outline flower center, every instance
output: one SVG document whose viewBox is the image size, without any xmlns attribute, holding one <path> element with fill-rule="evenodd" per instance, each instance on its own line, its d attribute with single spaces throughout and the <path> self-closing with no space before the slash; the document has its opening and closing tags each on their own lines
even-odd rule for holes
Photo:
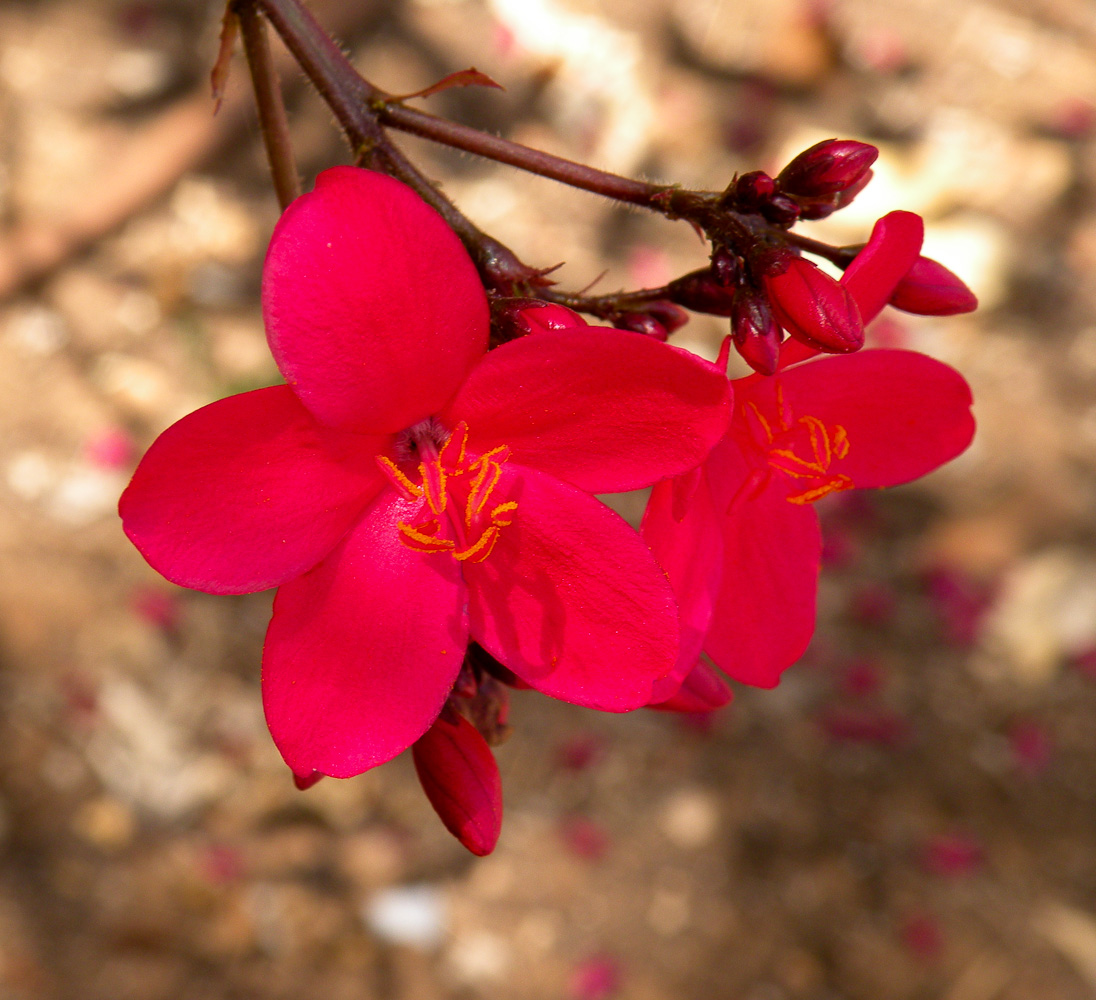
<svg viewBox="0 0 1096 1000">
<path fill-rule="evenodd" d="M 425 553 L 448 553 L 459 561 L 482 562 L 491 552 L 502 528 L 510 524 L 517 502 L 499 502 L 496 495 L 504 466 L 511 452 L 505 444 L 473 458 L 466 453 L 468 427 L 462 420 L 450 435 L 437 421 L 427 420 L 411 428 L 397 445 L 397 453 L 420 457 L 416 475 L 407 475 L 390 457 L 376 456 L 377 463 L 398 491 L 408 499 L 422 501 L 414 517 L 398 524 L 401 542 L 414 551 Z"/>
<path fill-rule="evenodd" d="M 789 502 L 800 505 L 813 502 L 831 493 L 854 488 L 854 483 L 848 476 L 831 470 L 834 461 L 845 458 L 850 448 L 846 429 L 840 424 L 828 426 L 815 416 L 807 415 L 794 418 L 784 399 L 782 386 L 777 384 L 776 420 L 766 418 L 755 403 L 748 403 L 745 414 L 751 435 L 761 451 L 768 466 L 791 480 L 796 491 L 787 497 Z"/>
</svg>

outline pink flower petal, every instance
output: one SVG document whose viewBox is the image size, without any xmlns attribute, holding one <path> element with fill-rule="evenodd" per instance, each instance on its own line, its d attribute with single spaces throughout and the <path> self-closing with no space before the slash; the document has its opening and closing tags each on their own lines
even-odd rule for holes
<svg viewBox="0 0 1096 1000">
<path fill-rule="evenodd" d="M 883 309 L 900 283 L 917 260 L 924 236 L 924 224 L 920 216 L 907 211 L 893 211 L 876 221 L 868 242 L 845 271 L 841 281 L 856 301 L 865 326 Z"/>
<path fill-rule="evenodd" d="M 275 386 L 222 399 L 187 416 L 162 433 L 143 458 L 118 505 L 126 534 L 156 570 L 176 584 L 213 593 L 247 593 L 274 587 L 312 568 L 334 548 L 384 482 L 373 457 L 387 446 L 387 438 L 329 430 L 317 424 L 287 387 Z"/>
<path fill-rule="evenodd" d="M 314 771 L 335 777 L 350 777 L 393 758 L 421 737 L 437 718 L 457 676 L 467 647 L 467 622 L 463 609 L 465 595 L 456 562 L 448 556 L 423 556 L 401 544 L 397 523 L 410 517 L 416 506 L 386 489 L 339 548 L 314 570 L 279 589 L 264 649 L 262 682 L 266 718 L 276 745 L 295 774 L 307 775 Z"/>
<path fill-rule="evenodd" d="M 752 381 L 748 387 L 735 385 L 740 398 L 768 402 L 782 385 L 785 401 L 796 417 L 816 416 L 826 424 L 844 426 L 849 440 L 848 456 L 834 463 L 834 470 L 851 478 L 856 488 L 891 486 L 918 478 L 958 455 L 969 445 L 975 431 L 969 386 L 958 372 L 943 363 L 917 352 L 893 350 L 867 350 L 851 356 L 822 359 L 790 369 L 771 379 Z"/>
<path fill-rule="evenodd" d="M 717 515 L 706 478 L 701 475 L 689 497 L 681 497 L 683 509 L 675 512 L 675 493 L 679 494 L 685 489 L 687 477 L 665 480 L 654 487 L 644 515 L 640 533 L 669 579 L 678 603 L 681 632 L 679 656 L 674 671 L 654 684 L 652 702 L 657 704 L 673 696 L 696 664 L 704 643 L 722 578 L 721 518 Z"/>
<path fill-rule="evenodd" d="M 447 708 L 412 748 L 414 764 L 424 792 L 447 829 L 473 854 L 483 857 L 493 851 L 501 831 L 503 802 L 500 775 L 491 749 L 477 730 L 465 718 Z"/>
<path fill-rule="evenodd" d="M 626 331 L 588 326 L 579 330 L 547 331 L 499 346 L 477 365 L 441 418 L 450 426 L 463 419 L 469 426 L 469 448 L 482 452 L 506 443 L 516 463 L 541 470 L 590 492 L 616 492 L 642 487 L 698 465 L 727 428 L 730 398 L 727 379 L 710 364 L 689 353 Z"/>
<path fill-rule="evenodd" d="M 314 190 L 292 202 L 276 226 L 266 258 L 263 277 L 263 310 L 271 349 L 283 375 L 308 409 L 325 424 L 374 432 L 394 432 L 410 426 L 443 407 L 486 347 L 489 321 L 486 297 L 468 253 L 440 216 L 404 184 L 373 172 L 343 165 L 321 173 Z"/>
<path fill-rule="evenodd" d="M 698 660 L 679 686 L 678 690 L 667 699 L 654 701 L 648 707 L 658 710 L 694 714 L 712 712 L 729 704 L 733 697 L 732 689 L 720 672 L 704 660 Z"/>
<path fill-rule="evenodd" d="M 501 529 L 492 553 L 481 563 L 465 564 L 472 636 L 489 652 L 538 691 L 570 702 L 607 711 L 629 711 L 649 702 L 653 681 L 668 674 L 675 662 L 678 648 L 677 614 L 670 585 L 637 534 L 619 516 L 593 498 L 549 476 L 510 464 L 504 468 L 506 497 L 517 502 L 512 524 Z"/>
<path fill-rule="evenodd" d="M 917 261 L 923 237 L 923 220 L 914 213 L 895 211 L 887 214 L 876 222 L 868 242 L 842 275 L 839 284 L 845 287 L 856 303 L 865 326 L 879 314 L 889 299 L 904 282 Z M 790 338 L 780 346 L 779 369 L 785 369 L 819 354 L 819 349 Z"/>
<path fill-rule="evenodd" d="M 930 258 L 918 257 L 896 288 L 891 298 L 891 304 L 904 311 L 916 314 L 943 316 L 954 315 L 974 311 L 978 305 L 977 298 L 961 279 L 940 263 Z"/>
<path fill-rule="evenodd" d="M 718 666 L 734 680 L 761 687 L 775 687 L 783 670 L 798 660 L 808 645 L 814 629 L 817 581 L 821 560 L 821 538 L 817 516 L 810 506 L 788 502 L 787 491 L 778 474 L 772 474 L 767 483 L 746 487 L 753 472 L 732 440 L 727 440 L 714 451 L 708 467 L 716 500 L 736 498 L 723 518 L 723 580 L 704 650 Z"/>
</svg>

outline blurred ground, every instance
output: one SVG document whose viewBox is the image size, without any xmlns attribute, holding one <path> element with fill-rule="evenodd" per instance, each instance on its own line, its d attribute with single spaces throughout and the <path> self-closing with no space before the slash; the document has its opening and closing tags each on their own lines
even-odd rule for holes
<svg viewBox="0 0 1096 1000">
<path fill-rule="evenodd" d="M 213 120 L 203 88 L 216 46 L 217 5 L 165 0 L 12 0 L 0 6 L 0 305 L 0 999 L 9 1000 L 220 1000 L 230 998 L 727 998 L 733 1000 L 1071 1000 L 1096 996 L 1096 35 L 1090 0 L 839 0 L 814 5 L 784 0 L 345 0 L 315 5 L 378 84 L 405 93 L 473 63 L 508 89 L 436 96 L 432 109 L 618 171 L 721 189 L 737 169 L 777 168 L 795 151 L 826 135 L 863 138 L 883 148 L 876 182 L 820 233 L 832 241 L 863 241 L 875 216 L 896 207 L 926 215 L 929 251 L 972 282 L 986 306 L 974 316 L 942 321 L 885 315 L 871 333 L 877 343 L 914 345 L 958 365 L 974 386 L 981 431 L 971 452 L 921 485 L 831 504 L 821 629 L 809 655 L 774 692 L 742 690 L 729 712 L 689 724 L 649 713 L 613 718 L 518 694 L 513 739 L 500 750 L 508 817 L 495 855 L 468 857 L 433 817 L 406 760 L 298 794 L 264 730 L 258 694 L 259 657 L 270 597 L 216 598 L 170 589 L 124 541 L 113 507 L 140 450 L 172 420 L 212 398 L 275 381 L 256 304 L 262 252 L 277 213 L 247 100 L 232 96 Z M 506 170 L 410 141 L 406 146 L 477 221 L 535 264 L 556 264 L 570 287 L 656 284 L 704 261 L 693 233 Z M 317 98 L 298 86 L 290 102 L 300 161 L 308 175 L 346 157 Z M 721 325 L 701 318 L 682 340 L 710 351 Z"/>
</svg>

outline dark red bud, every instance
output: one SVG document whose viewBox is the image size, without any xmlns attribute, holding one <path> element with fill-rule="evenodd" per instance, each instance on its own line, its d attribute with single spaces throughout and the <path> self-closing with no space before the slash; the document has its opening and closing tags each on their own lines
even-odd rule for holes
<svg viewBox="0 0 1096 1000">
<path fill-rule="evenodd" d="M 812 348 L 830 353 L 848 353 L 863 347 L 864 331 L 858 307 L 847 289 L 812 263 L 800 257 L 793 257 L 785 272 L 774 275 L 765 272 L 762 279 L 777 321 L 793 337 Z"/>
<path fill-rule="evenodd" d="M 776 182 L 781 191 L 794 196 L 813 199 L 846 191 L 862 180 L 878 156 L 878 148 L 858 141 L 830 139 L 818 143 L 797 155 L 779 174 Z"/>
<path fill-rule="evenodd" d="M 922 256 L 917 259 L 904 278 L 899 282 L 890 299 L 890 303 L 901 310 L 917 314 L 942 316 L 970 312 L 976 309 L 978 304 L 976 296 L 955 274 L 934 260 Z"/>
<path fill-rule="evenodd" d="M 645 306 L 645 311 L 656 319 L 671 333 L 687 324 L 689 320 L 689 314 L 678 305 L 668 300 L 657 300 Z"/>
<path fill-rule="evenodd" d="M 800 212 L 800 206 L 788 196 L 781 194 L 777 194 L 761 207 L 761 213 L 766 220 L 779 225 L 790 225 L 798 219 Z"/>
<path fill-rule="evenodd" d="M 690 714 L 713 711 L 728 704 L 733 699 L 733 692 L 723 675 L 715 668 L 703 660 L 699 660 L 683 681 L 677 693 L 666 701 L 649 707 L 657 710 L 678 712 Z"/>
<path fill-rule="evenodd" d="M 835 210 L 846 207 L 853 202 L 855 198 L 870 182 L 874 175 L 870 169 L 854 183 L 836 194 L 834 201 Z"/>
<path fill-rule="evenodd" d="M 731 316 L 735 291 L 731 288 L 723 287 L 710 272 L 695 272 L 677 279 L 668 286 L 674 302 L 694 311 L 721 316 Z"/>
<path fill-rule="evenodd" d="M 502 815 L 501 779 L 491 750 L 473 725 L 454 711 L 446 708 L 427 732 L 412 747 L 413 762 L 424 792 L 447 829 L 473 854 L 484 856 L 494 849 L 501 829 Z"/>
<path fill-rule="evenodd" d="M 827 218 L 837 210 L 836 195 L 827 199 L 815 201 L 800 201 L 800 219 L 806 221 L 813 221 Z"/>
<path fill-rule="evenodd" d="M 784 274 L 797 261 L 803 261 L 797 253 L 785 247 L 770 247 L 756 248 L 750 258 L 750 267 L 753 274 L 759 277 L 774 277 Z"/>
<path fill-rule="evenodd" d="M 669 331 L 658 319 L 645 312 L 622 313 L 613 320 L 613 325 L 620 329 L 630 330 L 656 339 L 664 342 L 668 339 Z"/>
<path fill-rule="evenodd" d="M 517 336 L 540 332 L 586 326 L 586 321 L 577 313 L 563 306 L 535 299 L 515 299 L 507 302 L 495 310 L 494 318 L 497 323 L 510 325 Z"/>
<path fill-rule="evenodd" d="M 737 283 L 741 273 L 741 262 L 737 255 L 726 247 L 720 247 L 711 255 L 712 273 L 717 283 L 726 288 L 733 288 Z"/>
<path fill-rule="evenodd" d="M 776 184 L 772 177 L 762 171 L 751 171 L 737 178 L 728 191 L 732 199 L 740 209 L 746 211 L 755 210 L 770 199 L 776 189 Z"/>
<path fill-rule="evenodd" d="M 732 336 L 737 351 L 754 370 L 765 375 L 774 375 L 778 367 L 780 345 L 782 338 L 782 332 L 774 317 L 768 302 L 763 297 L 743 292 L 736 298 L 732 321 Z"/>
</svg>

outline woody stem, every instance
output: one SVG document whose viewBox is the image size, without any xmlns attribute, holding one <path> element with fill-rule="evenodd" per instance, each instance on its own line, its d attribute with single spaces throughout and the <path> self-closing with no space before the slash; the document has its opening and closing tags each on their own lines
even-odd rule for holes
<svg viewBox="0 0 1096 1000">
<path fill-rule="evenodd" d="M 240 23 L 242 39 L 253 84 L 261 131 L 278 201 L 283 210 L 301 193 L 301 186 L 292 151 L 287 115 L 277 74 L 274 67 L 265 24 L 254 6 L 244 2 L 235 11 Z"/>
</svg>

